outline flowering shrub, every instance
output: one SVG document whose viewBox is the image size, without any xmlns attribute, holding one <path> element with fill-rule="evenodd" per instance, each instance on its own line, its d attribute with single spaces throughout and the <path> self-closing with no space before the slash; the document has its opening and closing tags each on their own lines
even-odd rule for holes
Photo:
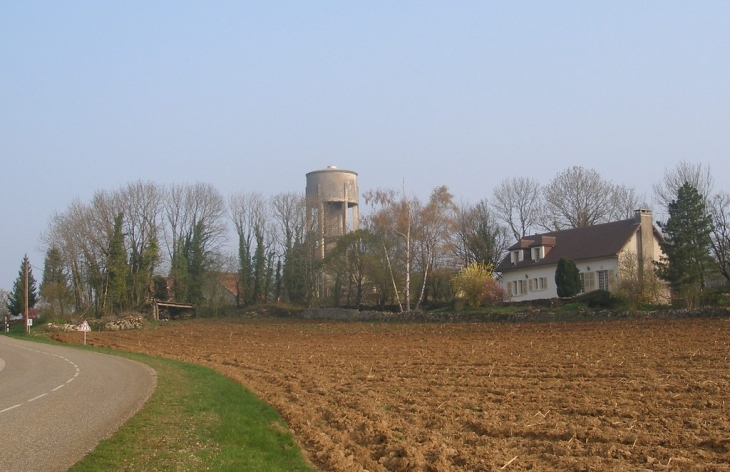
<svg viewBox="0 0 730 472">
<path fill-rule="evenodd" d="M 505 289 L 500 285 L 496 279 L 492 276 L 487 280 L 485 282 L 486 294 L 484 299 L 484 303 L 488 306 L 493 306 L 501 304 L 508 299 L 508 295 Z"/>
<path fill-rule="evenodd" d="M 452 285 L 454 289 L 456 297 L 464 298 L 467 302 L 469 306 L 475 307 L 484 304 L 491 306 L 502 302 L 506 299 L 507 295 L 494 277 L 494 265 L 480 262 L 476 262 L 463 267 L 452 279 Z"/>
</svg>

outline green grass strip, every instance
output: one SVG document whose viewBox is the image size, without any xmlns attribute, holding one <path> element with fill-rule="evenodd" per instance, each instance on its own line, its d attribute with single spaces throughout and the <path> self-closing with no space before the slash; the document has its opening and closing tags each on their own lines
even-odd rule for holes
<svg viewBox="0 0 730 472">
<path fill-rule="evenodd" d="M 146 364 L 157 372 L 157 388 L 143 408 L 112 436 L 102 442 L 81 461 L 73 466 L 69 471 L 204 471 L 312 471 L 303 458 L 285 424 L 276 411 L 238 383 L 209 368 L 193 364 L 138 354 L 86 347 L 96 351 L 126 357 Z M 31 336 L 40 342 L 45 339 Z M 17 336 L 21 339 L 30 339 L 24 336 Z"/>
</svg>

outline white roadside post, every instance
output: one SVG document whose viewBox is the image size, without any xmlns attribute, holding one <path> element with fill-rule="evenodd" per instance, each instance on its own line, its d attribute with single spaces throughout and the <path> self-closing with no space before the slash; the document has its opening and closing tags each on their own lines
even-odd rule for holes
<svg viewBox="0 0 730 472">
<path fill-rule="evenodd" d="M 79 326 L 79 330 L 83 332 L 84 336 L 84 339 L 83 344 L 86 345 L 86 333 L 90 331 L 91 331 L 90 327 L 86 320 L 84 320 L 82 324 Z"/>
</svg>

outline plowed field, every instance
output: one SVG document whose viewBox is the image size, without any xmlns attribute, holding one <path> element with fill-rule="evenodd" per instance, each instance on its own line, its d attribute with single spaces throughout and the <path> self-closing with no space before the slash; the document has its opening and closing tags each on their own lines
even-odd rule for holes
<svg viewBox="0 0 730 472">
<path fill-rule="evenodd" d="M 730 452 L 730 319 L 696 319 L 692 320 L 638 320 L 584 323 L 460 324 L 400 324 L 322 323 L 273 320 L 236 322 L 184 321 L 139 331 L 88 333 L 89 344 L 206 364 L 240 382 L 278 410 L 287 421 L 308 458 L 318 469 L 342 471 L 425 470 L 729 470 Z M 68 342 L 82 342 L 81 332 L 57 335 Z"/>
</svg>

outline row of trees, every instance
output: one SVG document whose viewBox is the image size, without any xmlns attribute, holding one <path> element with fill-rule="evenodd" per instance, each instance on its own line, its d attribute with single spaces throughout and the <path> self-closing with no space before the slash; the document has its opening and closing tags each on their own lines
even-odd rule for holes
<svg viewBox="0 0 730 472">
<path fill-rule="evenodd" d="M 47 248 L 41 295 L 47 307 L 57 313 L 79 312 L 99 314 L 139 308 L 153 296 L 201 305 L 214 303 L 221 273 L 235 274 L 235 304 L 246 305 L 281 299 L 304 305 L 323 304 L 393 304 L 403 311 L 418 309 L 426 302 L 453 297 L 452 277 L 459 269 L 474 264 L 496 265 L 514 240 L 539 231 L 565 229 L 631 217 L 635 209 L 648 206 L 632 189 L 603 180 L 595 170 L 575 167 L 564 170 L 545 186 L 530 178 L 516 177 L 502 181 L 489 198 L 471 204 L 457 203 L 447 187 L 436 187 L 425 202 L 403 190 L 379 189 L 366 192 L 363 197 L 371 212 L 362 217 L 361 230 L 344 236 L 324 260 L 319 260 L 307 221 L 303 194 L 285 193 L 267 197 L 255 192 L 233 194 L 226 199 L 210 184 L 160 186 L 150 182 L 134 182 L 114 191 L 98 191 L 89 202 L 74 201 L 64 212 L 53 215 L 42 238 Z M 711 172 L 701 165 L 681 164 L 655 186 L 655 201 L 668 208 L 685 182 L 706 191 L 702 200 L 713 220 L 711 239 L 714 265 L 728 278 L 728 222 L 730 218 L 730 197 L 725 193 L 712 194 Z"/>
<path fill-rule="evenodd" d="M 237 303 L 244 304 L 265 301 L 272 295 L 272 279 L 276 265 L 303 237 L 303 203 L 297 194 L 284 194 L 268 199 L 254 193 L 232 195 L 228 201 L 213 187 L 207 184 L 176 185 L 166 188 L 150 182 L 134 182 L 114 192 L 98 191 L 89 203 L 74 201 L 66 211 L 54 215 L 42 239 L 47 247 L 44 274 L 48 274 L 49 284 L 44 283 L 42 291 L 48 305 L 61 314 L 68 310 L 100 314 L 140 308 L 150 297 L 165 298 L 171 296 L 180 302 L 203 303 L 214 290 L 218 272 L 234 272 L 238 274 Z M 226 253 L 228 241 L 228 221 L 232 221 L 238 236 L 238 258 Z"/>
<path fill-rule="evenodd" d="M 536 180 L 529 177 L 515 177 L 504 180 L 493 191 L 492 205 L 498 219 L 510 229 L 512 237 L 517 240 L 529 234 L 589 226 L 600 223 L 630 218 L 636 208 L 648 208 L 648 204 L 631 188 L 604 180 L 595 170 L 575 166 L 558 173 L 554 179 L 544 186 Z"/>
<path fill-rule="evenodd" d="M 507 230 L 498 224 L 487 201 L 457 208 L 447 187 L 436 188 L 427 203 L 401 192 L 379 190 L 367 193 L 364 197 L 376 210 L 362 221 L 363 230 L 346 237 L 324 261 L 318 260 L 306 224 L 306 206 L 302 194 L 284 193 L 267 198 L 257 193 L 237 193 L 225 200 L 213 187 L 203 184 L 164 187 L 138 181 L 113 192 L 98 191 L 89 203 L 74 201 L 66 211 L 53 216 L 43 239 L 47 247 L 43 291 L 47 307 L 61 316 L 69 310 L 100 314 L 140 308 L 152 295 L 162 299 L 167 292 L 177 301 L 197 304 L 210 303 L 220 272 L 236 273 L 236 304 L 245 305 L 281 299 L 301 304 L 322 303 L 397 303 L 404 311 L 420 306 L 430 293 L 448 298 L 448 277 L 440 272 L 474 261 L 497 262 L 507 246 Z M 237 251 L 233 255 L 227 243 L 227 225 L 232 222 L 237 242 Z M 414 306 L 410 288 L 419 282 Z M 353 270 L 353 257 L 357 257 L 358 268 Z"/>
</svg>

